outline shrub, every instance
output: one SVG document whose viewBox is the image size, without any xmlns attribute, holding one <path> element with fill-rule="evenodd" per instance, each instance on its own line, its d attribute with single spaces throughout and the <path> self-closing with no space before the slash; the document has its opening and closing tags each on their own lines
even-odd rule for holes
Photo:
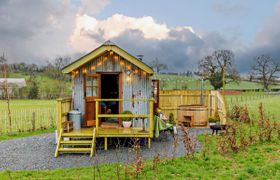
<svg viewBox="0 0 280 180">
<path fill-rule="evenodd" d="M 247 106 L 245 105 L 242 109 L 240 116 L 240 122 L 246 123 L 250 123 L 251 121 L 249 114 L 249 112 Z"/>
<path fill-rule="evenodd" d="M 175 114 L 171 113 L 169 115 L 169 122 L 174 125 L 176 124 L 175 120 L 174 115 Z"/>
<path fill-rule="evenodd" d="M 28 97 L 30 99 L 37 99 L 38 98 L 39 90 L 37 83 L 34 81 L 32 84 L 32 85 L 29 90 Z"/>
<path fill-rule="evenodd" d="M 234 105 L 228 116 L 229 116 L 230 119 L 237 121 L 239 121 L 241 114 L 242 108 L 240 106 L 236 105 Z"/>
</svg>

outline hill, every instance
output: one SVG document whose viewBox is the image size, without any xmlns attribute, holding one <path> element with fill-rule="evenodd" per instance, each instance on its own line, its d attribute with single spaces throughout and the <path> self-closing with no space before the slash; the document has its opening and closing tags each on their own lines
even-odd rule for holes
<svg viewBox="0 0 280 180">
<path fill-rule="evenodd" d="M 193 77 L 178 75 L 157 74 L 155 74 L 153 78 L 154 79 L 159 79 L 160 81 L 160 89 L 163 90 L 183 89 L 187 89 L 191 90 L 200 89 L 201 87 L 201 80 L 198 79 Z M 248 91 L 263 90 L 262 84 L 261 83 L 246 81 L 242 80 L 244 81 L 236 82 L 231 82 L 227 84 L 225 89 L 230 90 L 244 90 Z M 213 87 L 207 79 L 205 82 L 204 80 L 204 89 L 210 90 L 214 89 Z M 275 89 L 280 88 L 279 85 L 275 85 L 271 87 L 271 89 Z"/>
<path fill-rule="evenodd" d="M 62 82 L 56 79 L 48 77 L 45 73 L 40 72 L 36 74 L 35 79 L 36 82 L 38 86 L 39 93 L 38 98 L 43 99 L 52 99 L 57 98 L 61 96 L 71 96 L 71 83 L 68 79 L 68 81 L 64 81 Z M 18 73 L 13 73 L 9 74 L 10 79 L 11 78 L 25 78 L 25 79 L 27 83 L 27 87 L 23 88 L 22 97 L 18 97 L 21 98 L 27 98 L 27 96 L 31 86 L 31 84 L 29 80 L 31 76 L 27 73 L 21 72 L 16 72 Z"/>
</svg>

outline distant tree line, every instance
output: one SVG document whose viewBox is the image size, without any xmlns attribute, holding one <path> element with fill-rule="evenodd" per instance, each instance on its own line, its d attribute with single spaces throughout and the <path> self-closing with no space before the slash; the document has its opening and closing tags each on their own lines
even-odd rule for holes
<svg viewBox="0 0 280 180">
<path fill-rule="evenodd" d="M 223 50 L 218 50 L 214 51 L 211 55 L 206 56 L 200 60 L 198 66 L 200 70 L 197 73 L 203 78 L 209 80 L 214 89 L 219 89 L 224 88 L 227 83 L 234 81 L 238 83 L 241 79 L 239 74 L 235 67 L 234 60 L 234 53 L 229 50 L 225 50 L 221 49 Z M 275 83 L 279 80 L 280 70 L 280 62 L 275 60 L 271 56 L 262 54 L 255 59 L 254 63 L 251 68 L 251 72 L 249 76 L 249 80 L 252 81 L 254 80 L 258 82 L 262 83 L 264 90 L 269 90 L 270 86 Z"/>
<path fill-rule="evenodd" d="M 68 57 L 57 57 L 55 60 L 44 65 L 31 64 L 23 63 L 24 62 L 18 63 L 9 63 L 8 61 L 2 62 L 3 59 L 0 59 L 1 63 L 6 64 L 10 72 L 8 78 L 12 77 L 19 78 L 25 78 L 28 87 L 21 88 L 20 91 L 15 89 L 13 97 L 17 98 L 36 99 L 53 99 L 57 98 L 71 95 L 71 91 L 69 86 L 70 82 L 70 77 L 67 75 L 62 73 L 62 68 L 69 64 L 71 59 Z"/>
</svg>

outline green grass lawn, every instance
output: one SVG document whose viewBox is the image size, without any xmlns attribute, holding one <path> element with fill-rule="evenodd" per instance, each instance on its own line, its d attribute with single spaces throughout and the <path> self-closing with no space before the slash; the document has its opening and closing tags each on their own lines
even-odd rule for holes
<svg viewBox="0 0 280 180">
<path fill-rule="evenodd" d="M 144 168 L 138 179 L 184 179 L 188 178 L 195 179 L 280 179 L 280 140 L 274 140 L 270 142 L 259 143 L 251 146 L 248 150 L 235 154 L 229 154 L 225 156 L 219 154 L 214 148 L 215 142 L 214 137 L 212 137 L 210 150 L 211 155 L 205 156 L 208 158 L 202 158 L 202 153 L 197 153 L 194 159 L 189 160 L 183 157 L 177 158 L 174 160 L 163 158 L 157 168 L 152 168 L 152 161 L 145 161 Z M 1 179 L 79 179 L 105 179 L 117 179 L 117 168 L 119 168 L 120 175 L 120 179 L 125 179 L 125 164 L 112 163 L 114 164 L 109 164 L 99 165 L 98 169 L 93 167 L 89 167 L 65 169 L 34 171 L 8 171 L 0 172 Z M 133 166 L 129 165 L 128 170 L 130 177 L 129 179 L 135 179 L 131 177 L 134 172 Z"/>
<path fill-rule="evenodd" d="M 33 132 L 19 132 L 10 134 L 6 133 L 4 134 L 0 134 L 0 141 L 13 139 L 20 138 L 24 137 L 37 135 L 53 132 L 55 132 L 55 128 L 49 128 L 47 129 L 37 130 Z"/>
<path fill-rule="evenodd" d="M 56 122 L 57 115 L 56 100 L 11 100 L 10 103 L 11 110 L 12 126 L 12 134 L 20 132 L 30 131 L 33 127 L 33 119 L 35 122 L 35 129 L 37 130 L 44 129 L 48 129 L 54 127 Z M 1 123 L 0 130 L 0 134 L 4 134 L 8 133 L 10 128 L 8 114 L 7 105 L 7 101 L 0 100 L 0 125 Z"/>
<path fill-rule="evenodd" d="M 55 108 L 56 106 L 56 100 L 12 100 L 10 101 L 11 109 L 16 109 L 16 110 L 20 109 L 24 109 L 41 108 Z M 7 102 L 3 100 L 0 100 L 0 110 L 7 110 Z"/>
</svg>

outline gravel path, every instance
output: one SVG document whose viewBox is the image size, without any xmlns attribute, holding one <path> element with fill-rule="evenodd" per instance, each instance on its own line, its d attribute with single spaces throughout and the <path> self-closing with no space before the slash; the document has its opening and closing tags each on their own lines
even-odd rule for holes
<svg viewBox="0 0 280 180">
<path fill-rule="evenodd" d="M 77 154 L 65 154 L 61 155 L 57 158 L 54 158 L 55 149 L 56 147 L 54 143 L 55 141 L 55 137 L 54 133 L 50 133 L 41 135 L 22 138 L 11 140 L 4 141 L 0 141 L 0 171 L 9 170 L 39 170 L 50 169 L 65 168 L 76 167 L 89 166 L 95 163 L 127 162 L 131 162 L 134 156 L 130 148 L 120 148 L 118 149 L 112 148 L 107 151 L 101 150 L 97 150 L 97 153 L 95 157 L 91 159 L 89 155 Z M 151 142 L 151 149 L 148 149 L 146 146 L 140 149 L 145 160 L 153 157 L 157 153 L 159 153 L 161 157 L 168 157 L 172 156 L 172 149 L 173 139 L 171 135 L 162 134 L 159 138 Z M 184 155 L 184 148 L 183 144 L 180 140 L 178 146 L 176 150 L 176 156 L 180 156 Z M 191 129 L 190 134 L 201 134 L 210 133 L 209 129 Z M 201 147 L 199 143 L 196 150 L 200 150 Z M 178 134 L 181 134 L 180 130 Z"/>
</svg>

